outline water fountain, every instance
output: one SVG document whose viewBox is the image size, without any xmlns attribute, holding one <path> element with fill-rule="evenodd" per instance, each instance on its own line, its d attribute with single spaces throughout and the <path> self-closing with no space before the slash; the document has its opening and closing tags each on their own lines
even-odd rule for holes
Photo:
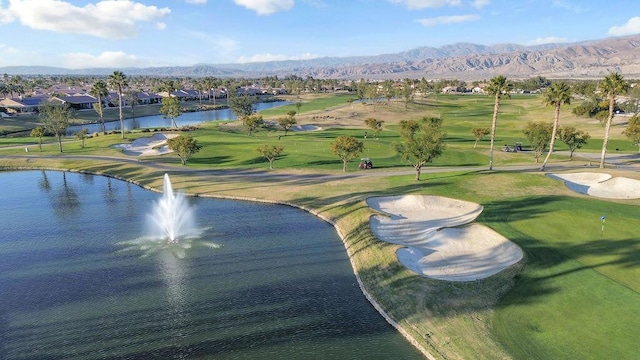
<svg viewBox="0 0 640 360">
<path fill-rule="evenodd" d="M 41 172 L 0 172 L 0 203 L 11 204 L 11 211 L 0 211 L 0 327 L 0 359 L 86 359 L 93 358 L 168 359 L 199 358 L 242 359 L 376 358 L 423 359 L 369 304 L 357 286 L 344 247 L 333 226 L 303 211 L 279 205 L 190 197 L 173 192 L 170 180 L 166 176 L 163 194 L 156 194 L 120 181 L 75 173 Z M 60 199 L 62 195 L 75 198 L 74 202 Z"/>
<path fill-rule="evenodd" d="M 194 225 L 194 219 L 192 209 L 187 202 L 183 194 L 179 193 L 174 193 L 169 175 L 165 173 L 163 187 L 163 197 L 156 202 L 153 212 L 149 215 L 149 219 L 152 225 L 152 232 L 156 232 L 156 235 L 166 239 L 168 243 L 173 243 L 178 242 L 179 237 L 188 237 L 193 235 L 197 231 Z"/>
</svg>

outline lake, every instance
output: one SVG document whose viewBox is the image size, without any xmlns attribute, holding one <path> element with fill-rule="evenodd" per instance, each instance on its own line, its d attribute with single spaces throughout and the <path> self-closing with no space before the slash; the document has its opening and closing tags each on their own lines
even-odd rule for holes
<svg viewBox="0 0 640 360">
<path fill-rule="evenodd" d="M 186 112 L 175 119 L 178 127 L 198 124 L 206 122 L 232 120 L 238 119 L 228 107 L 224 109 L 190 112 Z M 146 116 L 123 120 L 125 130 L 152 128 L 171 128 L 172 124 L 170 119 L 166 119 L 160 114 L 158 115 Z M 84 128 L 88 129 L 88 133 L 91 134 L 102 131 L 100 123 L 91 123 L 93 124 L 77 125 L 71 126 L 67 128 L 66 135 L 71 136 Z M 284 101 L 278 101 L 274 102 L 264 102 L 255 104 L 256 111 L 260 111 L 289 104 L 292 102 Z M 105 122 L 105 130 L 108 131 L 120 130 L 120 120 L 115 121 Z"/>
<path fill-rule="evenodd" d="M 201 198 L 186 198 L 202 231 L 200 237 L 173 244 L 147 239 L 149 216 L 161 195 L 129 183 L 101 176 L 51 171 L 0 172 L 1 193 L 0 233 L 0 358 L 5 359 L 408 359 L 423 359 L 422 355 L 376 312 L 359 289 L 344 247 L 333 226 L 301 210 L 281 205 Z"/>
</svg>

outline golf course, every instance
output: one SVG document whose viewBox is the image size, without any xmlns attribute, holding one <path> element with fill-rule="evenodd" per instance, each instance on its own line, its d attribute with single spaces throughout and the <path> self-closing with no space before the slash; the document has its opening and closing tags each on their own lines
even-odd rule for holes
<svg viewBox="0 0 640 360">
<path fill-rule="evenodd" d="M 283 95 L 290 104 L 258 112 L 268 124 L 294 110 L 297 127 L 286 133 L 276 126 L 258 128 L 248 134 L 241 121 L 217 121 L 200 124 L 184 131 L 167 129 L 127 131 L 123 140 L 120 132 L 93 134 L 81 141 L 74 137 L 64 137 L 60 153 L 55 137 L 44 137 L 42 145 L 27 133 L 0 138 L 0 168 L 4 170 L 47 169 L 92 173 L 125 180 L 155 191 L 162 191 L 163 174 L 170 174 L 174 189 L 191 196 L 223 198 L 278 203 L 303 209 L 333 224 L 341 238 L 364 293 L 389 321 L 430 359 L 637 359 L 640 349 L 635 332 L 640 324 L 640 198 L 609 198 L 580 193 L 553 174 L 593 173 L 640 181 L 640 155 L 636 146 L 622 134 L 629 118 L 617 116 L 613 119 L 605 169 L 597 168 L 605 130 L 597 120 L 576 116 L 570 110 L 578 104 L 563 105 L 560 115 L 560 126 L 572 126 L 590 134 L 590 140 L 569 159 L 569 148 L 559 140 L 543 172 L 523 131 L 529 122 L 554 122 L 554 108 L 545 106 L 539 94 L 516 94 L 502 99 L 497 126 L 493 170 L 489 170 L 489 135 L 477 142 L 471 129 L 491 126 L 495 98 L 478 94 L 431 94 L 406 103 L 396 100 L 375 105 L 352 101 L 353 94 L 329 94 Z M 488 228 L 521 250 L 520 259 L 494 274 L 473 280 L 450 281 L 417 274 L 398 260 L 403 245 L 380 240 L 372 228 L 372 218 L 386 214 L 368 205 L 368 199 L 410 195 L 430 196 L 477 204 L 474 223 Z M 423 167 L 419 182 L 413 167 L 397 153 L 394 146 L 402 141 L 400 121 L 439 117 L 446 135 L 444 152 Z M 158 133 L 191 135 L 203 147 L 182 166 L 181 159 L 172 151 L 144 152 L 128 155 L 122 146 Z M 342 171 L 343 161 L 332 152 L 332 144 L 339 136 L 351 136 L 364 143 L 364 151 Z M 0 129 L 15 131 L 38 122 L 33 119 L 0 118 Z M 264 145 L 282 147 L 282 152 L 272 164 L 256 150 Z M 369 117 L 382 121 L 382 130 L 377 134 L 364 123 Z M 363 170 L 358 168 L 359 157 L 371 159 L 374 168 Z M 522 143 L 523 151 L 511 152 L 500 151 L 504 145 Z M 87 121 L 95 121 L 95 114 L 87 110 Z M 466 228 L 467 224 L 450 226 L 453 230 Z M 154 112 L 135 108 L 139 115 Z M 75 121 L 80 122 L 84 114 L 79 112 Z M 152 144 L 158 150 L 163 144 Z"/>
</svg>

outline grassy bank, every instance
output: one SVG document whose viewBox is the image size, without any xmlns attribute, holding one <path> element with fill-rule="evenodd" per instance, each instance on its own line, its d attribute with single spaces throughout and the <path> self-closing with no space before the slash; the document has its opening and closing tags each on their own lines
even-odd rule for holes
<svg viewBox="0 0 640 360">
<path fill-rule="evenodd" d="M 291 134 L 278 140 L 278 132 L 263 130 L 250 137 L 236 123 L 203 125 L 192 134 L 205 146 L 184 168 L 174 154 L 126 160 L 60 157 L 55 144 L 46 145 L 42 154 L 32 151 L 29 158 L 12 158 L 1 155 L 25 155 L 22 148 L 0 148 L 0 167 L 50 168 L 80 170 L 124 178 L 146 187 L 161 188 L 163 173 L 170 172 L 174 188 L 199 196 L 232 197 L 292 203 L 332 220 L 340 230 L 352 260 L 367 289 L 391 317 L 438 359 L 550 358 L 571 359 L 632 358 L 640 349 L 631 332 L 640 321 L 640 243 L 634 233 L 640 225 L 640 200 L 604 201 L 573 193 L 560 182 L 538 171 L 476 171 L 455 167 L 488 164 L 488 140 L 474 148 L 470 128 L 489 124 L 493 105 L 490 98 L 441 96 L 415 103 L 406 111 L 399 103 L 388 109 L 357 104 L 344 104 L 341 98 L 323 110 L 321 120 L 310 99 L 300 108 L 299 123 L 314 123 L 326 130 Z M 479 220 L 524 248 L 525 260 L 489 279 L 466 283 L 445 282 L 419 277 L 402 267 L 394 257 L 397 246 L 377 241 L 368 224 L 373 211 L 366 206 L 367 197 L 403 194 L 433 194 L 477 202 L 486 207 Z M 441 114 L 449 136 L 446 154 L 433 163 L 446 171 L 423 171 L 423 181 L 415 182 L 410 168 L 402 163 L 390 148 L 399 139 L 395 130 L 400 120 Z M 539 98 L 521 96 L 506 101 L 499 122 L 500 142 L 522 141 L 521 130 L 529 119 L 552 119 L 552 110 L 542 106 Z M 352 164 L 344 177 L 340 161 L 331 154 L 328 145 L 337 136 L 346 134 L 360 137 L 379 171 L 362 173 Z M 118 134 L 88 139 L 84 149 L 75 140 L 65 143 L 65 155 L 124 155 L 108 146 L 121 141 Z M 272 172 L 254 149 L 262 143 L 283 144 L 284 156 L 275 162 Z M 378 140 L 362 138 L 363 122 L 368 116 L 385 120 L 385 127 Z M 504 153 L 496 151 L 496 165 L 533 164 L 531 153 Z M 582 169 L 587 162 L 556 157 L 552 165 Z M 594 139 L 600 130 L 597 124 L 585 124 Z M 609 168 L 611 174 L 638 178 L 637 173 L 623 173 Z M 566 116 L 565 124 L 581 124 L 584 120 Z M 600 216 L 607 215 L 605 232 L 600 231 Z M 127 141 L 149 133 L 127 134 Z M 627 144 L 618 133 L 614 140 Z M 276 110 L 266 117 L 278 117 Z M 638 150 L 629 144 L 630 152 Z"/>
</svg>

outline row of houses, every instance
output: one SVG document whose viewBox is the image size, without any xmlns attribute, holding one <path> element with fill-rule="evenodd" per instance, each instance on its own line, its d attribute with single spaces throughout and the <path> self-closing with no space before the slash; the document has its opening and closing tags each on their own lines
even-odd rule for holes
<svg viewBox="0 0 640 360">
<path fill-rule="evenodd" d="M 57 92 L 53 95 L 41 94 L 31 96 L 11 98 L 7 98 L 0 100 L 0 107 L 4 107 L 10 113 L 31 113 L 37 111 L 38 107 L 50 101 L 62 104 L 67 104 L 72 108 L 76 110 L 86 110 L 94 108 L 94 104 L 98 103 L 98 98 L 82 91 L 66 95 L 61 92 Z M 131 96 L 123 96 L 123 104 L 130 107 L 130 103 L 134 98 L 137 105 L 144 105 L 161 103 L 162 99 L 170 96 L 179 98 L 182 101 L 188 101 L 200 99 L 201 94 L 195 90 L 180 90 L 170 93 L 165 93 L 136 92 L 135 97 Z M 118 106 L 118 94 L 115 92 L 109 92 L 109 94 L 101 99 L 102 107 L 111 107 Z"/>
<path fill-rule="evenodd" d="M 35 93 L 30 96 L 0 99 L 0 106 L 6 109 L 10 113 L 34 113 L 40 106 L 49 101 L 53 101 L 62 104 L 67 104 L 72 108 L 76 110 L 89 110 L 94 108 L 94 104 L 98 102 L 97 98 L 91 95 L 85 90 L 59 89 L 52 89 L 53 95 L 41 93 Z M 136 92 L 135 96 L 123 96 L 123 102 L 124 106 L 130 106 L 133 99 L 136 101 L 135 105 L 144 105 L 161 103 L 162 99 L 168 97 L 175 97 L 182 101 L 195 101 L 210 97 L 223 98 L 227 96 L 227 89 L 219 88 L 221 89 L 212 89 L 210 93 L 202 92 L 198 90 L 189 89 L 155 93 L 147 92 Z M 237 89 L 235 94 L 253 96 L 257 95 L 274 94 L 274 95 L 286 93 L 282 88 L 277 91 L 269 91 L 256 86 L 245 86 Z M 107 96 L 101 99 L 102 103 L 102 107 L 113 107 L 118 106 L 119 99 L 117 92 L 110 92 Z"/>
</svg>

